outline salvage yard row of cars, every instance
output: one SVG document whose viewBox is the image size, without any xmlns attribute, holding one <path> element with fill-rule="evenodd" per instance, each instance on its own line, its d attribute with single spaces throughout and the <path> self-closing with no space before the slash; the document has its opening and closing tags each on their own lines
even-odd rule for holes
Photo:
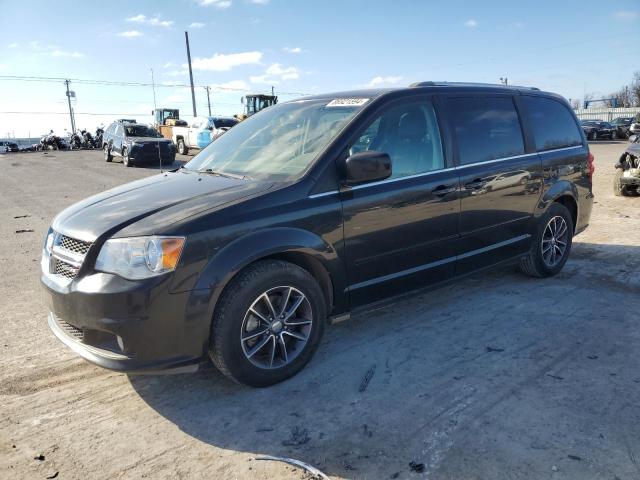
<svg viewBox="0 0 640 480">
<path fill-rule="evenodd" d="M 640 115 L 633 117 L 616 117 L 613 121 L 609 122 L 597 119 L 590 119 L 582 120 L 580 124 L 588 140 L 593 141 L 604 139 L 608 139 L 612 140 L 619 139 L 628 139 L 632 135 L 636 135 L 640 134 Z"/>
</svg>

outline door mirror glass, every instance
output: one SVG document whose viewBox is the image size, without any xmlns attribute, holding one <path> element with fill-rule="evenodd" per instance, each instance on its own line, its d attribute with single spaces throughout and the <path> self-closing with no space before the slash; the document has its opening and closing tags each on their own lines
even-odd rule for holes
<svg viewBox="0 0 640 480">
<path fill-rule="evenodd" d="M 348 185 L 354 185 L 386 179 L 391 176 L 392 171 L 391 160 L 387 153 L 376 151 L 363 151 L 354 154 L 348 157 L 345 162 L 345 183 Z"/>
</svg>

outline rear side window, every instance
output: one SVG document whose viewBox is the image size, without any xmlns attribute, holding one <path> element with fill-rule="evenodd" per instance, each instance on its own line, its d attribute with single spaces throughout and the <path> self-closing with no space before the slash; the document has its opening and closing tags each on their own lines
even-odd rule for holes
<svg viewBox="0 0 640 480">
<path fill-rule="evenodd" d="M 541 97 L 523 96 L 522 98 L 527 109 L 529 120 L 535 140 L 536 150 L 541 151 L 579 145 L 582 145 L 582 138 L 577 125 L 573 117 L 565 105 L 555 100 Z"/>
<path fill-rule="evenodd" d="M 525 154 L 522 131 L 517 113 L 512 97 L 466 97 L 448 99 L 450 122 L 456 134 L 460 164 L 464 165 Z"/>
</svg>

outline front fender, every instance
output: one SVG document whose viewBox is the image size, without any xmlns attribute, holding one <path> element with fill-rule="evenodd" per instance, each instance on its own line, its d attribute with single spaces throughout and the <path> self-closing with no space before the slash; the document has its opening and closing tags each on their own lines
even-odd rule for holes
<svg viewBox="0 0 640 480">
<path fill-rule="evenodd" d="M 216 303 L 225 286 L 238 272 L 248 265 L 262 258 L 285 253 L 298 253 L 307 255 L 320 262 L 329 275 L 333 284 L 334 298 L 346 289 L 346 276 L 344 267 L 334 247 L 319 236 L 303 229 L 286 227 L 276 227 L 249 233 L 235 240 L 218 251 L 210 260 L 202 271 L 194 289 L 201 294 L 207 290 L 209 297 L 208 302 L 211 315 Z"/>
</svg>

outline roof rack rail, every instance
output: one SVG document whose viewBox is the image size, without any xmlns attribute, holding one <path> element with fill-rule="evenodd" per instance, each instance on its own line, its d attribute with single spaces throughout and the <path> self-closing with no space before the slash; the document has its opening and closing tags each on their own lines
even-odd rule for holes
<svg viewBox="0 0 640 480">
<path fill-rule="evenodd" d="M 420 82 L 416 82 L 409 85 L 410 88 L 418 87 L 437 86 L 476 86 L 491 87 L 502 88 L 506 87 L 511 88 L 518 89 L 541 90 L 536 87 L 531 87 L 512 85 L 493 84 L 489 83 L 469 82 L 457 82 L 435 81 L 422 81 Z"/>
</svg>

